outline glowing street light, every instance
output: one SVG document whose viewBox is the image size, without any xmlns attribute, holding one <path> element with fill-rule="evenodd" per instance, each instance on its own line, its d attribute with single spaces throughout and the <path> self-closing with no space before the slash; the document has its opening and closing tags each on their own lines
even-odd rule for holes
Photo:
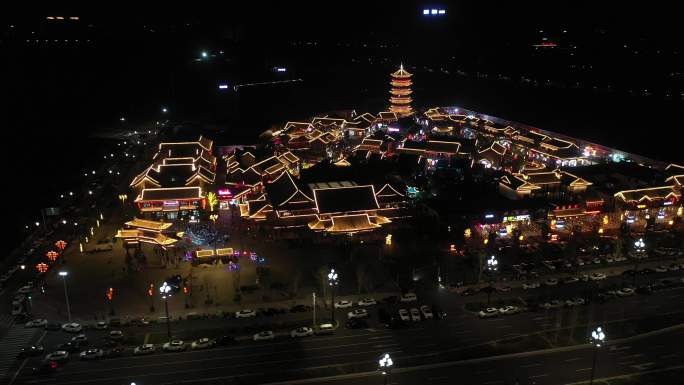
<svg viewBox="0 0 684 385">
<path fill-rule="evenodd" d="M 163 282 L 163 284 L 159 287 L 159 291 L 162 298 L 164 299 L 165 303 L 166 322 L 167 326 L 167 334 L 169 338 L 171 338 L 170 323 L 168 307 L 168 299 L 172 294 L 172 287 L 165 282 Z"/>
<path fill-rule="evenodd" d="M 335 325 L 335 289 L 339 283 L 339 278 L 337 273 L 334 268 L 330 270 L 327 276 L 329 285 L 331 288 L 331 294 L 332 298 L 331 299 L 332 303 L 331 310 L 331 314 L 332 324 Z"/>
<path fill-rule="evenodd" d="M 57 274 L 63 278 L 64 289 L 66 305 L 67 308 L 68 322 L 71 322 L 71 317 L 69 299 L 67 288 L 66 277 L 68 276 L 68 272 L 66 271 L 61 271 Z"/>
<path fill-rule="evenodd" d="M 598 350 L 603 343 L 606 337 L 601 327 L 597 327 L 596 329 L 592 331 L 591 336 L 591 344 L 595 346 L 593 360 L 591 373 L 590 380 L 590 385 L 592 385 L 594 377 Z"/>
<path fill-rule="evenodd" d="M 498 261 L 495 256 L 491 256 L 490 259 L 487 260 L 487 264 L 488 270 L 493 272 L 498 270 Z"/>
<path fill-rule="evenodd" d="M 393 361 L 389 354 L 387 353 L 386 353 L 380 358 L 379 363 L 379 368 L 381 372 L 384 377 L 384 384 L 387 385 L 389 375 L 390 375 L 391 368 L 393 365 Z"/>
<path fill-rule="evenodd" d="M 161 113 L 167 113 L 168 111 L 168 110 L 166 107 L 162 107 L 161 111 L 163 112 Z"/>
<path fill-rule="evenodd" d="M 208 57 L 208 53 L 206 51 L 202 51 L 201 54 L 202 58 L 206 58 Z"/>
</svg>

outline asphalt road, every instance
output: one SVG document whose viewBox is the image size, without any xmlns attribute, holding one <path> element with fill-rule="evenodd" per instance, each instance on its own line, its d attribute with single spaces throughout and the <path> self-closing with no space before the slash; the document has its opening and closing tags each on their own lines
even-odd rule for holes
<svg viewBox="0 0 684 385">
<path fill-rule="evenodd" d="M 584 324 L 605 324 L 609 340 L 612 322 L 656 315 L 668 315 L 684 323 L 684 289 L 674 289 L 649 295 L 615 299 L 604 304 L 591 304 L 576 308 L 545 310 L 483 320 L 463 309 L 463 303 L 474 299 L 446 292 L 439 293 L 436 297 L 404 307 L 436 303 L 449 313 L 448 320 L 422 320 L 405 329 L 387 330 L 378 325 L 376 309 L 371 308 L 370 329 L 348 330 L 342 327 L 331 336 L 318 336 L 295 340 L 281 332 L 275 341 L 257 343 L 245 339 L 232 346 L 208 350 L 177 353 L 158 352 L 149 356 L 133 357 L 128 350 L 127 356 L 91 362 L 80 362 L 74 357 L 52 377 L 38 378 L 32 376 L 29 369 L 38 364 L 39 358 L 30 359 L 18 374 L 16 383 L 85 384 L 127 384 L 134 381 L 138 384 L 193 383 L 260 383 L 373 371 L 380 354 L 388 352 L 394 357 L 397 370 L 391 382 L 412 383 L 425 379 L 425 373 L 400 372 L 398 368 L 458 359 L 461 350 L 495 340 L 507 339 Z M 472 379 L 480 383 L 491 381 L 510 381 L 509 375 L 540 376 L 533 379 L 539 384 L 577 380 L 587 366 L 586 353 L 571 355 L 533 357 L 523 363 L 503 361 L 501 370 L 490 370 Z M 210 320 L 174 322 L 174 334 L 183 336 L 203 328 L 233 327 L 237 324 L 250 325 L 256 320 Z M 256 319 L 266 330 L 271 322 L 284 319 L 309 325 L 311 313 L 296 313 L 272 317 L 260 317 Z M 582 283 L 549 288 L 548 296 L 570 297 L 583 289 Z M 61 332 L 48 332 L 42 342 L 48 351 L 72 335 Z M 664 355 L 675 354 L 678 349 L 680 336 L 676 333 L 674 338 L 662 340 Z M 611 364 L 609 359 L 600 357 L 601 362 L 621 373 L 630 373 L 631 365 Z M 433 370 L 440 376 L 460 376 L 461 370 L 452 366 Z M 163 332 L 165 325 L 124 328 L 125 333 L 133 333 L 134 329 Z M 102 340 L 105 332 L 88 330 L 87 334 L 94 345 Z M 513 301 L 525 292 L 519 290 L 504 294 Z M 339 309 L 336 315 L 343 322 L 347 309 Z M 472 376 L 486 369 L 468 369 L 465 374 Z M 633 365 L 640 365 L 643 361 L 635 355 Z M 578 357 L 564 366 L 557 362 Z M 556 377 L 556 368 L 561 371 L 565 377 Z M 668 273 L 680 277 L 683 273 Z M 358 381 L 372 381 L 364 378 Z"/>
</svg>

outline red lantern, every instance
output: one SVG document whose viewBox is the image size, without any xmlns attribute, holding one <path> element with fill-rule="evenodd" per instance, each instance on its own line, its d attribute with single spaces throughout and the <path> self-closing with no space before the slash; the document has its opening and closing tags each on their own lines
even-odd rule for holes
<svg viewBox="0 0 684 385">
<path fill-rule="evenodd" d="M 50 262 L 54 262 L 57 258 L 58 257 L 58 253 L 55 251 L 51 251 L 53 250 L 49 251 L 46 254 L 47 257 Z"/>
<path fill-rule="evenodd" d="M 66 248 L 67 244 L 68 243 L 62 240 L 60 240 L 56 242 L 55 245 L 60 251 L 62 251 Z"/>
<path fill-rule="evenodd" d="M 154 285 L 152 284 L 150 284 L 150 286 L 148 290 L 148 296 L 152 297 L 154 294 Z"/>
<path fill-rule="evenodd" d="M 114 291 L 112 287 L 110 287 L 107 292 L 106 296 L 109 301 L 111 301 L 113 299 L 113 295 Z"/>
<path fill-rule="evenodd" d="M 44 263 L 40 263 L 36 265 L 36 269 L 37 269 L 39 273 L 43 273 L 47 272 L 48 268 L 48 265 Z"/>
</svg>

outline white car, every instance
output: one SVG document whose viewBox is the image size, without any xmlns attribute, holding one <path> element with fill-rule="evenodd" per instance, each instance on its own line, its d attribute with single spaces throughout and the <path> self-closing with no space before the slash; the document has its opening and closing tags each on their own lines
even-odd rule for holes
<svg viewBox="0 0 684 385">
<path fill-rule="evenodd" d="M 123 332 L 119 330 L 113 330 L 109 332 L 109 338 L 112 340 L 119 340 L 123 339 Z"/>
<path fill-rule="evenodd" d="M 413 302 L 417 300 L 417 297 L 415 293 L 406 293 L 402 295 L 400 299 L 401 302 Z"/>
<path fill-rule="evenodd" d="M 256 313 L 254 310 L 248 309 L 245 309 L 238 311 L 235 313 L 235 317 L 238 318 L 247 318 L 256 317 Z"/>
<path fill-rule="evenodd" d="M 276 337 L 272 331 L 263 331 L 253 335 L 253 340 L 256 341 L 261 341 L 272 340 Z"/>
<path fill-rule="evenodd" d="M 422 314 L 425 319 L 434 319 L 433 314 L 429 306 L 425 305 L 424 305 L 420 307 L 420 309 Z"/>
<path fill-rule="evenodd" d="M 595 281 L 603 280 L 607 278 L 607 277 L 605 274 L 601 273 L 594 273 L 589 276 L 589 278 L 590 280 Z"/>
<path fill-rule="evenodd" d="M 594 258 L 592 261 L 593 264 L 601 264 L 601 259 L 599 258 Z"/>
<path fill-rule="evenodd" d="M 566 300 L 565 304 L 567 307 L 571 307 L 583 305 L 585 304 L 585 300 L 583 298 L 577 297 L 575 298 Z"/>
<path fill-rule="evenodd" d="M 510 306 L 506 306 L 499 309 L 499 313 L 501 314 L 510 315 L 516 314 L 521 312 L 521 309 L 518 307 L 508 305 Z"/>
<path fill-rule="evenodd" d="M 495 308 L 487 308 L 483 310 L 482 310 L 478 313 L 480 318 L 488 318 L 495 317 L 499 315 L 499 310 Z"/>
<path fill-rule="evenodd" d="M 186 349 L 186 344 L 181 340 L 173 340 L 171 341 L 163 344 L 163 347 L 162 347 L 164 351 L 174 352 L 179 351 L 185 351 Z"/>
<path fill-rule="evenodd" d="M 563 302 L 562 302 L 559 300 L 551 300 L 553 301 L 546 302 L 541 305 L 541 307 L 548 310 L 548 309 L 552 309 L 559 308 L 563 306 Z"/>
<path fill-rule="evenodd" d="M 197 340 L 192 342 L 191 347 L 193 350 L 206 349 L 214 346 L 215 342 L 215 341 L 208 338 L 201 338 Z"/>
<path fill-rule="evenodd" d="M 95 325 L 95 329 L 98 330 L 104 330 L 108 328 L 108 323 L 104 321 L 98 321 Z"/>
<path fill-rule="evenodd" d="M 562 281 L 566 284 L 578 282 L 580 279 L 577 277 L 568 277 L 566 278 Z"/>
<path fill-rule="evenodd" d="M 549 278 L 543 283 L 547 286 L 554 286 L 558 284 L 558 279 L 554 278 Z"/>
<path fill-rule="evenodd" d="M 410 321 L 410 317 L 408 311 L 405 309 L 399 309 L 398 314 L 399 312 L 400 319 L 405 322 L 406 322 Z"/>
<path fill-rule="evenodd" d="M 305 337 L 314 335 L 313 334 L 313 329 L 308 327 L 299 327 L 299 328 L 292 330 L 290 334 L 292 338 Z"/>
<path fill-rule="evenodd" d="M 62 362 L 67 360 L 70 354 L 66 351 L 60 350 L 61 351 L 56 351 L 48 354 L 45 356 L 45 360 L 48 361 Z"/>
<path fill-rule="evenodd" d="M 353 302 L 346 300 L 341 300 L 337 302 L 334 305 L 335 308 L 348 308 L 353 306 Z"/>
<path fill-rule="evenodd" d="M 369 306 L 376 305 L 377 303 L 377 301 L 375 299 L 371 298 L 365 298 L 358 301 L 358 306 Z"/>
<path fill-rule="evenodd" d="M 103 356 L 103 352 L 102 349 L 89 349 L 85 351 L 84 351 L 79 354 L 80 359 L 83 360 L 88 360 L 101 358 Z"/>
<path fill-rule="evenodd" d="M 28 321 L 25 325 L 26 328 L 43 327 L 46 325 L 47 325 L 48 321 L 45 319 L 33 319 L 35 320 Z"/>
<path fill-rule="evenodd" d="M 156 350 L 155 346 L 152 344 L 144 344 L 134 348 L 133 354 L 136 355 L 145 355 L 154 353 Z"/>
<path fill-rule="evenodd" d="M 368 312 L 364 309 L 357 309 L 348 313 L 348 317 L 349 319 L 362 318 L 368 318 L 369 316 Z"/>
<path fill-rule="evenodd" d="M 540 287 L 540 283 L 538 282 L 525 282 L 527 283 L 523 283 L 522 288 L 526 290 L 529 289 L 539 288 Z"/>
<path fill-rule="evenodd" d="M 22 294 L 27 294 L 33 292 L 33 287 L 29 285 L 27 285 L 22 287 L 17 290 L 17 293 Z"/>
<path fill-rule="evenodd" d="M 82 331 L 82 325 L 73 322 L 71 323 L 67 323 L 62 325 L 62 330 L 66 332 L 73 333 L 78 333 Z"/>
<path fill-rule="evenodd" d="M 507 285 L 503 286 L 496 287 L 496 290 L 502 292 L 510 292 L 512 289 L 512 287 Z"/>
<path fill-rule="evenodd" d="M 661 265 L 654 268 L 654 271 L 659 273 L 666 272 L 668 271 L 668 267 L 664 265 Z"/>
<path fill-rule="evenodd" d="M 635 294 L 635 292 L 633 289 L 629 288 L 623 288 L 616 291 L 616 295 L 620 297 L 624 297 L 631 296 Z"/>
<path fill-rule="evenodd" d="M 410 310 L 411 320 L 415 322 L 420 321 L 421 319 L 420 313 L 418 309 L 416 308 L 411 308 Z"/>
<path fill-rule="evenodd" d="M 87 344 L 88 340 L 85 334 L 79 334 L 71 338 L 71 341 L 76 343 L 83 344 Z"/>
</svg>

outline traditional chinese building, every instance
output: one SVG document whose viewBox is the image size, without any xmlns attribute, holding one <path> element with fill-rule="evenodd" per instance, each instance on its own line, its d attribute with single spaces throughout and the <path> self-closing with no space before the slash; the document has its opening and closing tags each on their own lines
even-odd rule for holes
<svg viewBox="0 0 684 385">
<path fill-rule="evenodd" d="M 553 171 L 545 172 L 516 173 L 503 175 L 499 182 L 499 190 L 501 194 L 511 199 L 533 198 L 538 197 L 561 198 L 562 196 L 583 193 L 592 183 L 582 178 L 564 171 L 558 169 Z"/>
<path fill-rule="evenodd" d="M 390 91 L 391 96 L 390 99 L 390 106 L 389 110 L 396 113 L 399 116 L 407 116 L 413 114 L 413 110 L 411 106 L 412 101 L 411 96 L 412 92 L 411 87 L 412 83 L 411 78 L 413 75 L 403 69 L 403 65 L 401 65 L 399 70 L 391 74 L 391 81 L 390 83 L 392 87 Z"/>
<path fill-rule="evenodd" d="M 378 213 L 380 209 L 373 185 L 364 185 L 362 186 L 354 186 L 323 188 L 315 188 L 313 192 L 317 215 L 315 220 L 311 221 L 308 225 L 311 230 L 335 234 L 351 234 L 370 231 L 378 228 L 392 221 Z"/>
</svg>

